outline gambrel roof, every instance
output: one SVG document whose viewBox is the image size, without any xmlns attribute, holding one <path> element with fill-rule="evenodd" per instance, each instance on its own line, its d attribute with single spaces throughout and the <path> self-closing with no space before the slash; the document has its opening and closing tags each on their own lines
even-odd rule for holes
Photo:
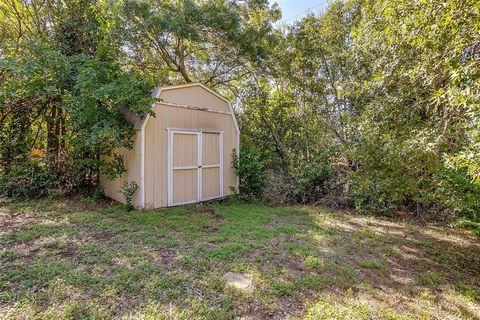
<svg viewBox="0 0 480 320">
<path fill-rule="evenodd" d="M 190 83 L 186 84 L 161 87 L 156 87 L 152 90 L 151 97 L 155 99 L 160 99 L 162 92 L 170 90 L 189 88 L 196 87 L 200 88 L 217 98 L 223 101 L 228 105 L 228 109 L 223 112 L 232 116 L 237 133 L 239 133 L 238 125 L 232 108 L 229 100 L 206 86 L 200 83 Z M 135 130 L 141 130 L 146 124 L 150 116 L 146 111 L 142 116 L 136 113 L 126 107 L 121 110 L 125 118 L 125 119 L 133 125 Z M 208 105 L 198 105 L 197 101 L 197 105 L 179 104 L 178 101 L 172 102 L 174 101 L 161 100 L 159 104 L 173 105 L 181 107 L 185 107 L 191 109 L 202 110 L 209 111 Z M 216 111 L 222 113 L 222 111 Z M 155 102 L 152 104 L 155 105 Z"/>
</svg>

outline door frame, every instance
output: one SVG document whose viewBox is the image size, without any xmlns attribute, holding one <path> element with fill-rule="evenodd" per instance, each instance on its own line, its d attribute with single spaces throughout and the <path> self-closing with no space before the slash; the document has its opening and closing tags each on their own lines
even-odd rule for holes
<svg viewBox="0 0 480 320">
<path fill-rule="evenodd" d="M 224 179 L 223 175 L 224 171 L 223 139 L 224 133 L 222 130 L 199 129 L 189 129 L 167 128 L 168 135 L 167 158 L 167 205 L 168 207 L 201 202 L 224 197 L 223 183 Z M 192 201 L 180 202 L 175 203 L 173 195 L 173 173 L 175 169 L 195 169 L 194 166 L 186 168 L 181 167 L 177 168 L 173 167 L 173 140 L 174 134 L 178 134 L 197 135 L 197 199 Z M 214 133 L 219 134 L 219 158 L 220 162 L 219 171 L 220 179 L 219 177 L 220 196 L 206 199 L 203 199 L 202 191 L 203 187 L 203 181 L 202 177 L 203 169 L 203 133 Z"/>
</svg>

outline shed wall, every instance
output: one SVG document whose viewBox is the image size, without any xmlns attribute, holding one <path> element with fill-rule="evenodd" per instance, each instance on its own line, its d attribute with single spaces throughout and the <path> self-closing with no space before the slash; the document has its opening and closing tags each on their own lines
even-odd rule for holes
<svg viewBox="0 0 480 320">
<path fill-rule="evenodd" d="M 136 132 L 134 138 L 133 149 L 118 149 L 114 151 L 124 157 L 124 164 L 127 172 L 112 181 L 103 176 L 101 178 L 101 183 L 104 189 L 105 195 L 113 199 L 122 203 L 126 203 L 120 190 L 125 181 L 132 182 L 130 181 L 135 181 L 139 187 L 138 191 L 134 194 L 133 203 L 136 206 L 141 206 L 141 200 L 140 190 L 141 180 L 141 159 L 140 155 L 141 141 L 141 137 L 140 132 Z"/>
</svg>

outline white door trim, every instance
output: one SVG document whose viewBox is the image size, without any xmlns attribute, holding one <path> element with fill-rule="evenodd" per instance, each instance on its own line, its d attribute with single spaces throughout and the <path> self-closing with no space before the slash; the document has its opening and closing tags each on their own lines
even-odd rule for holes
<svg viewBox="0 0 480 320">
<path fill-rule="evenodd" d="M 221 130 L 205 128 L 191 129 L 187 129 L 172 127 L 166 127 L 167 131 L 172 131 L 170 130 L 177 131 L 185 132 L 198 133 L 222 133 L 225 131 Z"/>
<path fill-rule="evenodd" d="M 173 203 L 173 135 L 174 131 L 170 130 L 168 130 L 168 143 L 167 160 L 168 164 L 167 173 L 167 206 L 171 206 Z"/>
</svg>

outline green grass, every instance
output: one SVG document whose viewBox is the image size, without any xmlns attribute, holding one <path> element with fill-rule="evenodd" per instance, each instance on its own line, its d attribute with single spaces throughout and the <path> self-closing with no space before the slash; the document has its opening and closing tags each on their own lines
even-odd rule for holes
<svg viewBox="0 0 480 320">
<path fill-rule="evenodd" d="M 434 271 L 428 271 L 420 275 L 420 283 L 425 286 L 427 286 L 431 288 L 435 288 L 439 285 L 444 281 L 444 275 L 442 272 Z"/>
<path fill-rule="evenodd" d="M 357 261 L 357 265 L 362 268 L 367 269 L 371 269 L 384 270 L 385 268 L 386 267 L 382 264 L 376 261 L 362 260 L 361 261 Z"/>
<path fill-rule="evenodd" d="M 28 242 L 38 238 L 52 236 L 61 234 L 65 234 L 70 236 L 74 234 L 76 230 L 70 226 L 58 225 L 48 225 L 39 223 L 41 224 L 35 224 L 24 229 L 18 231 L 14 230 L 1 237 L 0 240 L 5 243 L 24 242 Z"/>
<path fill-rule="evenodd" d="M 3 319 L 107 319 L 114 318 L 137 319 L 198 319 L 273 318 L 345 319 L 474 318 L 479 315 L 479 243 L 458 230 L 416 226 L 413 222 L 387 221 L 391 227 L 385 227 L 384 220 L 341 213 L 314 207 L 270 207 L 238 202 L 215 203 L 158 210 L 126 212 L 122 206 L 110 206 L 71 200 L 41 200 L 37 201 L 11 203 L 0 211 L 6 213 L 7 224 L 0 227 L 0 311 Z M 226 288 L 223 277 L 226 272 L 241 272 L 251 276 L 254 284 L 245 291 Z M 448 237 L 456 233 L 458 243 Z"/>
<path fill-rule="evenodd" d="M 307 311 L 306 319 L 311 320 L 329 320 L 333 319 L 338 320 L 368 320 L 373 319 L 396 320 L 408 320 L 412 319 L 411 317 L 397 314 L 396 312 L 389 309 L 375 310 L 366 303 L 349 300 L 342 304 L 337 304 L 323 300 L 318 302 Z"/>
</svg>

